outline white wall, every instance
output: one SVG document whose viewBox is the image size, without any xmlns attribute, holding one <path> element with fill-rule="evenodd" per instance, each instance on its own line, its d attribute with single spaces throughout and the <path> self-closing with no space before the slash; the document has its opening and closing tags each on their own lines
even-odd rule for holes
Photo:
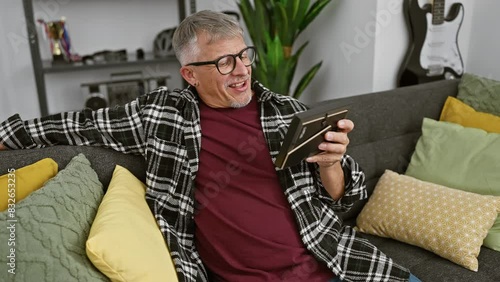
<svg viewBox="0 0 500 282">
<path fill-rule="evenodd" d="M 321 100 L 395 88 L 395 80 L 408 44 L 408 33 L 402 14 L 397 9 L 404 0 L 333 0 L 300 37 L 298 42 L 310 41 L 300 61 L 296 81 L 314 64 L 322 60 L 324 64 L 310 86 L 300 99 L 307 103 L 313 103 Z M 35 0 L 37 15 L 46 15 L 53 19 L 66 15 L 75 49 L 80 54 L 90 53 L 107 48 L 111 49 L 126 48 L 131 52 L 140 47 L 147 49 L 158 31 L 177 24 L 177 1 L 153 0 L 142 1 L 132 0 L 77 1 L 67 0 Z M 0 1 L 0 47 L 1 82 L 0 121 L 15 113 L 19 113 L 26 119 L 39 116 L 37 97 L 29 49 L 27 43 L 22 1 Z M 500 9 L 500 2 L 493 0 L 461 0 L 465 7 L 465 18 L 459 34 L 459 44 L 467 71 L 500 80 L 499 58 L 500 40 L 495 30 L 500 22 L 495 12 Z M 80 108 L 83 103 L 79 83 L 110 77 L 109 73 L 116 70 L 97 71 L 47 75 L 47 91 L 50 95 L 49 106 L 51 112 Z M 231 10 L 236 8 L 234 0 L 201 1 L 197 0 L 197 9 Z M 150 68 L 178 75 L 177 69 L 169 69 L 165 66 L 150 66 Z M 179 77 L 170 81 L 173 87 L 179 87 L 181 81 Z M 449 0 L 447 6 L 459 0 Z M 418 0 L 423 3 L 429 0 Z M 384 18 L 389 13 L 390 17 Z"/>
<path fill-rule="evenodd" d="M 373 91 L 379 91 L 396 87 L 397 76 L 400 65 L 409 45 L 407 28 L 403 13 L 403 1 L 399 0 L 379 0 L 377 4 L 377 16 L 376 20 L 377 28 L 375 40 L 375 50 L 373 76 Z M 394 40 L 395 35 L 399 35 L 400 40 Z"/>
<path fill-rule="evenodd" d="M 1 71 L 0 80 L 0 121 L 2 121 L 14 113 L 18 113 L 27 118 L 32 118 L 40 115 L 33 71 L 28 43 L 26 36 L 26 28 L 21 1 L 2 1 L 0 4 L 0 67 Z"/>
<path fill-rule="evenodd" d="M 307 39 L 309 43 L 299 61 L 298 70 L 295 77 L 296 80 L 300 79 L 307 70 L 317 62 L 323 61 L 320 70 L 310 85 L 301 96 L 301 100 L 307 103 L 315 102 L 330 98 L 348 96 L 353 94 L 371 91 L 373 81 L 373 72 L 374 42 L 373 37 L 365 36 L 365 30 L 372 30 L 377 6 L 376 1 L 353 0 L 333 0 L 311 24 L 300 37 L 297 47 Z M 358 46 L 354 52 L 352 46 Z"/>
<path fill-rule="evenodd" d="M 466 62 L 467 66 L 467 71 L 486 77 L 493 79 L 500 80 L 500 57 L 499 53 L 500 49 L 500 38 L 498 29 L 500 25 L 500 18 L 498 15 L 498 11 L 500 11 L 500 1 L 496 0 L 483 0 L 479 1 L 475 1 L 474 14 L 472 22 L 472 30 L 469 43 L 469 48 L 468 57 Z"/>
</svg>

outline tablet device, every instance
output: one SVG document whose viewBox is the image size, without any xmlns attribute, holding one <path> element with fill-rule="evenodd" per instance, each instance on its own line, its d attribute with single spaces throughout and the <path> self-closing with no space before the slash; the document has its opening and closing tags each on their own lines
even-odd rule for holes
<svg viewBox="0 0 500 282">
<path fill-rule="evenodd" d="M 336 108 L 331 105 L 325 105 L 313 108 L 295 115 L 292 120 L 284 139 L 278 155 L 275 161 L 275 166 L 282 169 L 299 163 L 307 157 L 317 154 L 322 151 L 318 149 L 319 144 L 324 141 L 324 134 L 329 131 L 333 131 L 337 130 L 337 122 L 346 117 L 348 111 L 346 107 L 340 108 Z"/>
</svg>

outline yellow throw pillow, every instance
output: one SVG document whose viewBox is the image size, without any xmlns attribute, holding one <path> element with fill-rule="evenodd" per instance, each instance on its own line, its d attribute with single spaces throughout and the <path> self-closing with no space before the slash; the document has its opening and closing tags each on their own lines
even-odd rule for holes
<svg viewBox="0 0 500 282">
<path fill-rule="evenodd" d="M 97 268 L 113 281 L 178 281 L 174 265 L 171 259 L 170 254 L 163 237 L 151 212 L 145 200 L 145 185 L 126 169 L 120 166 L 116 166 L 111 181 L 92 225 L 86 245 L 87 256 Z"/>
<path fill-rule="evenodd" d="M 15 191 L 16 198 L 16 203 L 17 203 L 25 198 L 32 192 L 42 187 L 45 182 L 55 176 L 58 171 L 58 165 L 52 158 L 46 158 L 37 162 L 13 171 L 13 172 L 0 176 L 0 189 L 5 192 L 0 193 L 0 211 L 3 211 L 7 209 L 9 203 L 16 204 L 8 201 L 12 198 L 11 197 L 10 193 Z"/>
<path fill-rule="evenodd" d="M 391 238 L 426 249 L 440 256 L 473 271 L 478 271 L 478 262 L 477 257 L 484 239 L 500 211 L 500 197 L 482 195 L 463 191 L 423 181 L 404 175 L 400 175 L 387 169 L 381 177 L 367 203 L 357 218 L 357 230 L 366 233 Z"/>
<path fill-rule="evenodd" d="M 446 101 L 440 116 L 440 121 L 444 121 L 456 123 L 461 125 L 465 127 L 470 127 L 482 129 L 488 132 L 500 133 L 500 117 L 489 113 L 479 112 L 475 110 L 475 109 L 456 98 L 449 96 Z"/>
</svg>

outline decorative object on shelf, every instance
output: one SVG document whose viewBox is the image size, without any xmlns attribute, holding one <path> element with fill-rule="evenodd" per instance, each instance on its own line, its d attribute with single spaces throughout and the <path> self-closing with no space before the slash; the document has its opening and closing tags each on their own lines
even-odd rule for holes
<svg viewBox="0 0 500 282">
<path fill-rule="evenodd" d="M 165 29 L 156 35 L 156 36 L 153 43 L 153 53 L 155 58 L 164 58 L 168 56 L 174 56 L 175 54 L 172 45 L 172 41 L 173 35 L 176 29 L 176 27 Z"/>
<path fill-rule="evenodd" d="M 405 0 L 403 10 L 409 31 L 410 37 L 410 44 L 406 55 L 398 75 L 398 87 L 406 86 L 439 80 L 448 79 L 452 79 L 461 77 L 464 71 L 464 66 L 458 46 L 458 33 L 464 17 L 464 6 L 460 3 L 455 3 L 451 5 L 449 14 L 445 18 L 445 0 L 434 0 L 432 4 L 427 4 L 421 8 L 417 0 Z"/>
<path fill-rule="evenodd" d="M 136 59 L 139 60 L 144 60 L 145 57 L 145 53 L 143 49 L 142 48 L 138 48 L 136 51 Z"/>
<path fill-rule="evenodd" d="M 257 62 L 254 66 L 253 73 L 256 79 L 275 92 L 299 98 L 316 74 L 321 66 L 322 62 L 316 64 L 302 77 L 293 91 L 290 89 L 299 58 L 308 43 L 308 40 L 293 53 L 294 43 L 300 34 L 320 13 L 332 0 L 317 0 L 312 3 L 308 0 L 276 0 L 272 1 L 262 0 L 251 1 L 247 0 L 239 0 L 238 6 L 258 55 Z"/>
<path fill-rule="evenodd" d="M 72 61 L 71 44 L 69 35 L 66 24 L 66 19 L 62 16 L 61 20 L 45 22 L 43 19 L 38 19 L 39 23 L 44 25 L 45 34 L 46 34 L 50 41 L 50 47 L 53 59 L 53 63 L 67 63 Z"/>
<path fill-rule="evenodd" d="M 119 62 L 123 62 L 128 60 L 128 57 L 126 49 L 120 49 L 118 50 L 104 50 L 96 52 L 91 55 L 89 55 L 83 56 L 82 60 L 84 64 L 88 65 L 106 63 Z"/>
<path fill-rule="evenodd" d="M 104 94 L 100 92 L 98 84 L 90 84 L 92 85 L 88 85 L 88 87 L 89 93 L 85 103 L 85 108 L 89 108 L 93 110 L 97 110 L 98 109 L 107 107 L 108 103 L 106 98 Z"/>
<path fill-rule="evenodd" d="M 159 87 L 168 87 L 169 74 L 158 76 L 144 77 L 141 71 L 132 72 L 112 73 L 109 80 L 97 82 L 83 83 L 81 86 L 85 102 L 85 108 L 89 108 L 95 110 L 102 108 L 123 105 L 144 94 Z"/>
</svg>

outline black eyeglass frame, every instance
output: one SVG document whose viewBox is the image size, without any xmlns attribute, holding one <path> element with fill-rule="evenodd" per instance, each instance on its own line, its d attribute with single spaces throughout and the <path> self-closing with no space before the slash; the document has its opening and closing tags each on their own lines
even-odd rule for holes
<svg viewBox="0 0 500 282">
<path fill-rule="evenodd" d="M 248 65 L 246 64 L 243 65 L 248 66 L 252 65 L 255 60 L 256 56 L 256 50 L 254 46 L 248 46 L 236 54 L 227 54 L 220 57 L 215 60 L 211 61 L 209 61 L 195 62 L 186 64 L 186 66 L 200 66 L 214 64 L 219 72 L 219 73 L 223 75 L 227 75 L 234 71 L 234 70 L 236 66 L 236 59 L 239 58 L 243 61 L 242 57 L 243 53 L 249 50 L 253 50 L 254 54 L 252 61 Z M 222 59 L 227 57 L 229 56 L 233 57 L 234 61 L 232 69 L 228 72 L 226 73 L 222 73 L 220 69 L 219 70 L 218 62 Z"/>
</svg>

